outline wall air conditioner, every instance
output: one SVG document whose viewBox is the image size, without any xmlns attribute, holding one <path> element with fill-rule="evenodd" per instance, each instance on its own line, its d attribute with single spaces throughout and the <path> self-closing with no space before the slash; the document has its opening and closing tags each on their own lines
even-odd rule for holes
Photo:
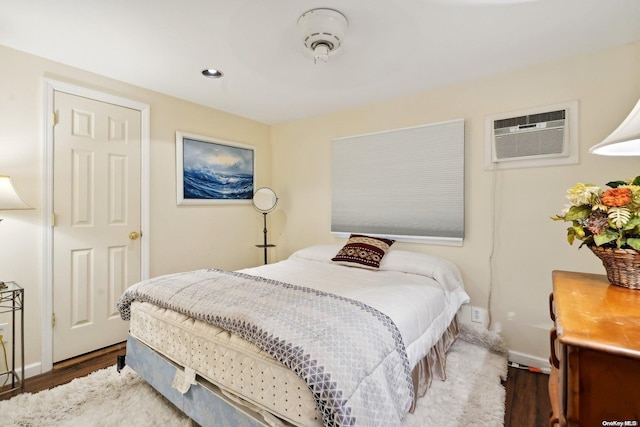
<svg viewBox="0 0 640 427">
<path fill-rule="evenodd" d="M 486 119 L 485 165 L 488 169 L 528 167 L 578 163 L 577 136 L 577 102 L 572 102 L 490 116 Z"/>
</svg>

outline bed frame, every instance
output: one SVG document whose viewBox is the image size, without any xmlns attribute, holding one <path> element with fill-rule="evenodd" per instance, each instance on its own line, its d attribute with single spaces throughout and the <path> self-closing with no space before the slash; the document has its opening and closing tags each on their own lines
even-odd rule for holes
<svg viewBox="0 0 640 427">
<path fill-rule="evenodd" d="M 196 374 L 196 384 L 191 386 L 187 392 L 183 394 L 172 386 L 176 373 L 184 369 L 158 353 L 129 334 L 126 346 L 126 356 L 118 356 L 117 367 L 119 372 L 126 365 L 132 369 L 156 390 L 193 420 L 203 427 L 218 427 L 222 426 L 237 427 L 253 427 L 292 426 L 291 424 L 263 411 L 256 411 L 243 406 L 224 395 L 218 387 Z"/>
</svg>

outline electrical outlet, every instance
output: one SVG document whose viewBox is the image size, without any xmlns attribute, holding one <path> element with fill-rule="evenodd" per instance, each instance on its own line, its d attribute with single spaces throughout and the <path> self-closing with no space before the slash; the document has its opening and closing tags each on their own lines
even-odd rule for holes
<svg viewBox="0 0 640 427">
<path fill-rule="evenodd" d="M 472 322 L 481 323 L 483 322 L 483 316 L 482 309 L 479 307 L 472 306 L 471 309 L 471 320 Z"/>
<path fill-rule="evenodd" d="M 7 323 L 3 323 L 1 324 L 0 325 L 0 334 L 2 337 L 2 341 L 6 343 L 9 341 L 9 324 Z"/>
</svg>

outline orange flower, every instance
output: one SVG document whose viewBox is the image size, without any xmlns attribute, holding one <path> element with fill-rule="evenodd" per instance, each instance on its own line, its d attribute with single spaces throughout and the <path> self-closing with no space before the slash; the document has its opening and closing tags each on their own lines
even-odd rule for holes
<svg viewBox="0 0 640 427">
<path fill-rule="evenodd" d="M 604 191 L 600 197 L 601 203 L 606 206 L 613 207 L 619 207 L 627 205 L 632 202 L 632 191 L 628 188 L 614 188 Z"/>
</svg>

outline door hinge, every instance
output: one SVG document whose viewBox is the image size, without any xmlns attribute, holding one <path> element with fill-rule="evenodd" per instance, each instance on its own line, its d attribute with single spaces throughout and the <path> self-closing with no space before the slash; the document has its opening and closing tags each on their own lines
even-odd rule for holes
<svg viewBox="0 0 640 427">
<path fill-rule="evenodd" d="M 57 125 L 58 121 L 57 113 L 56 112 L 52 112 L 51 115 L 50 120 L 52 128 L 53 127 L 56 125 Z"/>
<path fill-rule="evenodd" d="M 55 213 L 51 213 L 51 227 L 55 227 Z"/>
<path fill-rule="evenodd" d="M 55 313 L 52 313 L 51 320 L 51 324 L 52 328 L 54 328 L 56 323 L 56 320 Z"/>
</svg>

